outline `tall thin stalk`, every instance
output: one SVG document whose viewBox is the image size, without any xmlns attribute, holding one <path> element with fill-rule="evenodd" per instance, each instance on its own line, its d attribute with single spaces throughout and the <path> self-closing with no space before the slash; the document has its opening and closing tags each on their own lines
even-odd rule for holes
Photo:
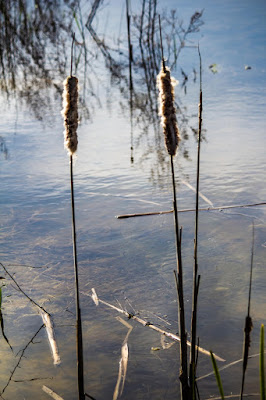
<svg viewBox="0 0 266 400">
<path fill-rule="evenodd" d="M 247 367 L 248 361 L 249 350 L 251 338 L 250 339 L 251 334 L 252 326 L 253 328 L 252 320 L 250 316 L 251 298 L 252 276 L 253 269 L 254 247 L 254 220 L 253 222 L 252 237 L 251 258 L 250 272 L 249 289 L 248 302 L 247 315 L 245 320 L 244 337 L 243 355 L 242 374 L 242 379 L 240 397 L 241 400 L 243 399 L 244 387 L 245 379 L 245 375 Z"/>
<path fill-rule="evenodd" d="M 132 71 L 133 52 L 133 47 L 131 41 L 131 16 L 129 12 L 129 0 L 126 0 L 126 5 L 127 23 L 128 42 L 128 49 L 129 67 L 129 76 L 130 90 L 134 89 L 133 88 Z"/>
<path fill-rule="evenodd" d="M 182 264 L 181 241 L 181 231 L 179 227 L 175 180 L 173 158 L 175 155 L 178 147 L 179 139 L 179 132 L 176 117 L 176 112 L 174 104 L 174 96 L 173 79 L 171 79 L 170 70 L 166 67 L 163 52 L 160 18 L 160 15 L 159 18 L 161 43 L 162 59 L 162 67 L 157 79 L 160 95 L 160 112 L 164 135 L 166 148 L 170 157 L 172 178 L 173 198 L 174 220 L 175 228 L 177 271 L 174 271 L 177 289 L 178 300 L 178 304 L 180 343 L 180 369 L 179 376 L 181 388 L 181 399 L 186 400 L 190 399 L 190 390 L 188 380 L 187 353 L 187 336 L 185 326 L 184 294 L 183 291 L 183 271 Z"/>
<path fill-rule="evenodd" d="M 76 151 L 78 142 L 77 137 L 78 115 L 78 79 L 72 75 L 73 55 L 73 49 L 75 37 L 73 37 L 71 52 L 71 65 L 70 76 L 64 81 L 63 106 L 62 114 L 64 119 L 65 133 L 65 146 L 68 151 L 70 158 L 70 173 L 71 195 L 72 223 L 73 260 L 74 262 L 75 288 L 76 318 L 76 334 L 77 356 L 78 382 L 78 386 L 79 400 L 85 400 L 84 381 L 83 350 L 82 328 L 79 295 L 79 281 L 77 255 L 76 234 L 75 207 L 74 190 L 73 163 L 73 155 Z"/>
<path fill-rule="evenodd" d="M 266 400 L 266 391 L 265 380 L 264 361 L 264 326 L 262 323 L 261 327 L 260 336 L 260 386 L 261 400 Z"/>
<path fill-rule="evenodd" d="M 201 142 L 202 120 L 202 70 L 201 55 L 199 47 L 198 48 L 199 57 L 200 63 L 200 96 L 199 101 L 198 124 L 198 140 L 197 163 L 196 188 L 196 201 L 195 224 L 194 249 L 194 258 L 193 281 L 192 308 L 191 325 L 191 342 L 190 365 L 190 385 L 192 389 L 192 396 L 193 400 L 194 400 L 196 395 L 195 390 L 196 368 L 196 351 L 197 329 L 197 311 L 198 295 L 200 279 L 200 275 L 198 275 L 198 256 L 197 258 L 198 250 L 198 227 L 199 205 L 199 192 L 200 170 L 200 148 Z"/>
<path fill-rule="evenodd" d="M 74 194 L 73 168 L 73 157 L 71 153 L 70 158 L 70 170 L 71 192 L 71 197 L 72 219 L 72 232 L 73 248 L 74 270 L 75 277 L 76 315 L 76 335 L 77 357 L 78 379 L 78 384 L 79 400 L 85 400 L 84 389 L 84 376 L 83 353 L 83 344 L 82 329 L 81 314 L 79 296 L 79 285 L 78 266 L 77 257 L 76 234 L 75 209 Z"/>
</svg>

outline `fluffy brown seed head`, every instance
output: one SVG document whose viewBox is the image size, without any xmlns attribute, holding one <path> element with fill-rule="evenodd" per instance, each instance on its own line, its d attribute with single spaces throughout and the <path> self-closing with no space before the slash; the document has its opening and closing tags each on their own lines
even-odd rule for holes
<svg viewBox="0 0 266 400">
<path fill-rule="evenodd" d="M 77 149 L 78 140 L 77 138 L 78 116 L 78 79 L 73 76 L 68 76 L 64 82 L 63 101 L 63 106 L 62 115 L 64 119 L 65 133 L 64 131 L 65 141 L 65 147 L 68 151 L 70 155 L 73 155 Z"/>
<path fill-rule="evenodd" d="M 163 64 L 161 70 L 157 77 L 157 85 L 159 89 L 159 99 L 160 107 L 159 114 L 161 117 L 161 122 L 163 127 L 163 131 L 165 136 L 165 143 L 167 150 L 169 154 L 175 156 L 176 152 L 180 139 L 176 116 L 176 110 L 174 104 L 174 88 L 175 80 L 171 78 L 170 71 L 166 66 L 164 70 Z"/>
</svg>

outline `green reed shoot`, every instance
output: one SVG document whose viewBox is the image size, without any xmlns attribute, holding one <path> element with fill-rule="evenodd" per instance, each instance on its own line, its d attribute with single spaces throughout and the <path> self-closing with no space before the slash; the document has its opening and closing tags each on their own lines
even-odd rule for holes
<svg viewBox="0 0 266 400">
<path fill-rule="evenodd" d="M 224 400 L 224 395 L 222 383 L 220 375 L 216 361 L 212 351 L 210 351 L 211 359 L 215 376 L 216 377 L 217 385 L 219 389 L 222 400 Z"/>
</svg>

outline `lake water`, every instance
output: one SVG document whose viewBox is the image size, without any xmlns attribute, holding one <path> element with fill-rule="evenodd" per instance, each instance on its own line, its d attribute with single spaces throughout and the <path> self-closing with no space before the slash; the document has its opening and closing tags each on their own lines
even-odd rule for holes
<svg viewBox="0 0 266 400">
<path fill-rule="evenodd" d="M 10 382 L 9 378 L 23 349 L 42 325 L 39 310 L 22 295 L 2 269 L 2 309 L 5 333 L 14 350 L 13 354 L 1 336 L 0 357 L 1 370 L 0 387 L 4 399 L 47 399 L 41 387 L 45 384 L 66 400 L 77 398 L 76 367 L 74 279 L 73 271 L 69 169 L 69 158 L 64 148 L 61 95 L 63 78 L 69 74 L 71 39 L 62 26 L 55 34 L 54 44 L 49 41 L 51 25 L 44 18 L 54 18 L 56 26 L 70 21 L 80 43 L 86 40 L 87 54 L 81 45 L 75 45 L 76 74 L 80 87 L 80 124 L 78 130 L 79 143 L 74 168 L 78 257 L 84 342 L 85 391 L 96 399 L 111 399 L 116 385 L 121 347 L 128 330 L 117 318 L 117 312 L 102 304 L 96 307 L 89 295 L 93 287 L 101 299 L 174 333 L 178 332 L 176 293 L 173 271 L 176 266 L 173 214 L 125 219 L 115 218 L 120 214 L 168 210 L 172 209 L 172 192 L 169 162 L 156 112 L 156 91 L 152 90 L 152 69 L 145 70 L 138 39 L 139 30 L 132 25 L 133 59 L 133 90 L 131 110 L 128 76 L 126 11 L 124 0 L 102 1 L 91 25 L 106 47 L 96 43 L 85 26 L 91 7 L 90 2 L 81 2 L 76 8 L 76 22 L 67 6 L 57 5 L 54 15 L 49 14 L 49 4 L 43 5 L 43 26 L 39 21 L 40 41 L 46 51 L 42 65 L 35 68 L 31 58 L 35 44 L 21 41 L 21 32 L 15 31 L 11 52 L 7 45 L 3 53 L 1 75 L 1 121 L 0 130 L 1 152 L 1 262 L 25 292 L 52 315 L 61 363 L 54 367 L 45 330 L 41 330 L 26 351 Z M 176 29 L 182 18 L 184 30 L 194 12 L 204 10 L 198 32 L 188 34 L 172 74 L 180 83 L 175 89 L 179 121 L 183 139 L 175 161 L 175 167 L 179 210 L 194 209 L 195 202 L 196 160 L 197 144 L 191 128 L 197 128 L 199 85 L 199 60 L 197 48 L 199 42 L 202 59 L 204 141 L 201 148 L 200 208 L 265 203 L 266 85 L 266 5 L 264 0 L 247 1 L 169 1 L 158 2 L 157 10 L 162 16 L 165 55 L 170 65 L 175 53 L 173 42 L 178 46 L 177 31 L 171 32 L 170 10 L 177 7 Z M 262 206 L 199 212 L 199 271 L 201 278 L 199 300 L 198 331 L 201 346 L 218 354 L 229 363 L 242 357 L 243 329 L 247 308 L 253 220 L 255 227 L 254 262 L 251 307 L 253 326 L 250 354 L 258 354 L 260 325 L 266 321 L 265 288 L 266 207 Z M 128 339 L 129 359 L 123 399 L 179 399 L 179 346 L 175 344 L 163 351 L 160 334 L 129 319 L 133 329 Z M 185 300 L 188 331 L 190 327 L 190 318 L 193 266 L 194 212 L 180 213 L 180 223 L 183 227 L 183 253 Z M 241 381 L 241 362 L 221 372 L 225 395 L 239 394 Z M 244 393 L 259 393 L 259 359 L 255 356 L 249 363 Z M 198 381 L 201 399 L 219 396 L 214 375 Z M 199 354 L 198 378 L 212 371 L 210 357 Z M 131 2 L 131 14 L 141 15 L 142 2 Z M 23 26 L 24 10 L 8 10 Z M 28 1 L 28 25 L 33 24 Z M 186 84 L 182 86 L 184 76 L 181 70 L 187 75 Z M 1 8 L 1 21 L 7 21 Z M 2 24 L 1 34 L 4 39 L 6 33 Z M 155 40 L 159 39 L 157 21 Z M 143 38 L 144 54 L 148 45 Z M 150 10 L 146 3 L 146 18 Z M 35 60 L 43 56 L 43 49 Z"/>
</svg>

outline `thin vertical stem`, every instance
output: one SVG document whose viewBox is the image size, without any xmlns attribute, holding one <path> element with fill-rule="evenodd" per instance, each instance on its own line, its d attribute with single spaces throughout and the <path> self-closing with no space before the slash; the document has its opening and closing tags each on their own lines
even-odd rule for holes
<svg viewBox="0 0 266 400">
<path fill-rule="evenodd" d="M 72 76 L 73 62 L 73 54 L 75 39 L 75 33 L 73 33 L 72 43 L 71 48 L 71 61 L 70 72 L 70 76 Z"/>
<path fill-rule="evenodd" d="M 70 170 L 71 192 L 72 219 L 72 230 L 73 248 L 74 268 L 75 280 L 76 302 L 76 333 L 77 355 L 78 379 L 78 384 L 79 400 L 85 400 L 84 381 L 83 351 L 82 327 L 81 320 L 81 315 L 79 297 L 79 287 L 78 266 L 77 259 L 76 236 L 75 209 L 74 194 L 73 169 L 73 158 L 70 154 Z"/>
<path fill-rule="evenodd" d="M 198 250 L 198 227 L 199 205 L 199 191 L 200 169 L 200 148 L 201 142 L 202 120 L 202 69 L 201 56 L 200 51 L 198 46 L 198 50 L 200 62 L 200 96 L 199 101 L 198 124 L 198 138 L 197 165 L 196 188 L 196 198 L 195 227 L 194 250 L 194 258 L 193 281 L 192 308 L 191 327 L 191 343 L 190 366 L 190 385 L 192 389 L 192 398 L 195 399 L 195 389 L 196 367 L 196 348 L 197 326 L 197 308 L 198 296 L 200 277 L 198 274 L 198 256 L 197 258 Z"/>
<path fill-rule="evenodd" d="M 130 90 L 134 89 L 133 88 L 132 71 L 133 52 L 133 47 L 131 43 L 131 21 L 131 16 L 129 13 L 129 3 L 128 5 L 129 0 L 126 0 L 126 5 L 127 23 L 128 41 L 129 62 L 129 74 Z"/>
<path fill-rule="evenodd" d="M 242 375 L 242 379 L 240 397 L 241 400 L 243 399 L 244 390 L 245 378 L 246 368 L 247 370 L 248 358 L 249 350 L 251 338 L 250 339 L 251 334 L 252 326 L 253 328 L 252 320 L 250 316 L 251 297 L 252 279 L 253 266 L 254 248 L 254 222 L 253 220 L 252 235 L 251 257 L 250 273 L 249 288 L 248 302 L 247 315 L 245 320 L 244 337 L 243 356 Z"/>
<path fill-rule="evenodd" d="M 160 13 L 159 15 L 159 24 L 160 38 L 161 52 L 163 67 L 164 72 L 166 71 L 165 64 L 163 49 L 162 37 L 161 24 Z"/>
<path fill-rule="evenodd" d="M 179 308 L 178 307 L 179 315 L 179 321 L 180 345 L 180 364 L 181 364 L 179 377 L 181 384 L 181 399 L 185 400 L 189 399 L 188 373 L 187 368 L 187 338 L 185 326 L 184 294 L 183 293 L 183 272 L 182 265 L 181 242 L 181 236 L 179 228 L 176 192 L 175 180 L 173 160 L 173 155 L 170 156 L 171 162 L 172 181 L 173 193 L 173 200 L 174 216 L 175 228 L 176 246 L 177 268 L 177 275 L 175 274 L 177 288 Z"/>
</svg>

